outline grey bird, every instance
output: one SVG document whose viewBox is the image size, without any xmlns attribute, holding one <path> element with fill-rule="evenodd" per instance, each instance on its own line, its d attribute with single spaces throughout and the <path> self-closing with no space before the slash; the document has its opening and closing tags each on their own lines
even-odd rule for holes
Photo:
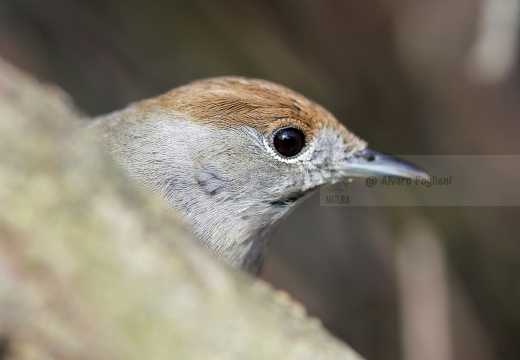
<svg viewBox="0 0 520 360">
<path fill-rule="evenodd" d="M 370 150 L 365 142 L 350 132 L 322 107 L 301 95 L 283 86 L 262 80 L 234 77 L 223 77 L 197 81 L 175 89 L 163 95 L 133 104 L 125 109 L 98 118 L 91 124 L 91 129 L 133 181 L 141 187 L 160 195 L 166 208 L 176 214 L 197 239 L 220 258 L 233 267 L 242 269 L 254 275 L 259 273 L 268 253 L 270 239 L 283 218 L 308 195 L 322 185 L 336 183 L 346 178 L 374 176 L 391 176 L 413 178 L 428 178 L 423 170 L 400 159 Z"/>
</svg>

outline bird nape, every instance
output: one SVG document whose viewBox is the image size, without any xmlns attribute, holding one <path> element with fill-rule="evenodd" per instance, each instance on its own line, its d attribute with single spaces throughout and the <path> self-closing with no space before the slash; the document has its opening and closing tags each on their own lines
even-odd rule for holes
<svg viewBox="0 0 520 360">
<path fill-rule="evenodd" d="M 262 80 L 237 77 L 223 77 L 197 81 L 177 88 L 163 95 L 133 104 L 125 109 L 95 119 L 90 128 L 132 180 L 144 189 L 161 194 L 166 207 L 181 219 L 194 236 L 215 254 L 233 267 L 240 268 L 254 275 L 258 274 L 267 255 L 270 240 L 281 219 L 308 195 L 322 185 L 336 183 L 346 178 L 375 176 L 418 177 L 428 178 L 427 174 L 419 168 L 398 158 L 368 149 L 366 143 L 344 127 L 324 108 L 301 95 L 283 86 Z"/>
</svg>

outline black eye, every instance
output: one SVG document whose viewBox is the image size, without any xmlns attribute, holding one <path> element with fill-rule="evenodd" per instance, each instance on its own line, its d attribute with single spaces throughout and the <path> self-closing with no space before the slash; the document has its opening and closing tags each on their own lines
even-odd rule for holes
<svg viewBox="0 0 520 360">
<path fill-rule="evenodd" d="M 294 128 L 285 128 L 280 130 L 274 135 L 273 140 L 273 144 L 275 149 L 282 155 L 286 157 L 291 157 L 297 155 L 301 151 L 305 144 L 305 136 L 301 130 Z"/>
</svg>

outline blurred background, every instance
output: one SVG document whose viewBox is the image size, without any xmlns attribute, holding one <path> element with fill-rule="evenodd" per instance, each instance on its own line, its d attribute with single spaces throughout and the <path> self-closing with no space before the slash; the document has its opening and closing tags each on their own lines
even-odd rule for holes
<svg viewBox="0 0 520 360">
<path fill-rule="evenodd" d="M 520 83 L 518 58 L 520 6 L 519 0 L 319 0 L 155 0 L 146 1 L 105 0 L 0 0 L 0 55 L 43 80 L 53 82 L 65 89 L 84 112 L 93 116 L 118 109 L 133 101 L 153 96 L 195 79 L 223 75 L 238 75 L 261 78 L 284 84 L 324 105 L 351 130 L 369 142 L 372 147 L 389 153 L 417 155 L 520 155 Z M 520 207 L 321 207 L 317 194 L 293 213 L 274 238 L 272 255 L 261 277 L 296 298 L 336 336 L 343 339 L 369 360 L 520 359 Z M 520 180 L 508 181 L 518 186 L 503 191 L 519 193 Z M 484 175 L 506 177 L 508 172 Z"/>
</svg>

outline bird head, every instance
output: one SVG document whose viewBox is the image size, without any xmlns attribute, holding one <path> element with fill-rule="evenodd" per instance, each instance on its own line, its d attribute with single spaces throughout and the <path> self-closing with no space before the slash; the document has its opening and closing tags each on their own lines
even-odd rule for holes
<svg viewBox="0 0 520 360">
<path fill-rule="evenodd" d="M 100 118 L 91 126 L 133 180 L 143 187 L 161 195 L 167 208 L 177 214 L 195 236 L 212 251 L 234 267 L 240 267 L 253 274 L 259 271 L 267 253 L 269 239 L 282 218 L 307 195 L 322 185 L 335 183 L 346 178 L 379 175 L 407 177 L 426 176 L 420 169 L 401 160 L 368 149 L 367 144 L 345 128 L 324 108 L 290 89 L 267 81 L 235 77 L 224 77 L 198 81 L 175 89 L 163 95 L 131 105 L 126 109 Z"/>
</svg>

